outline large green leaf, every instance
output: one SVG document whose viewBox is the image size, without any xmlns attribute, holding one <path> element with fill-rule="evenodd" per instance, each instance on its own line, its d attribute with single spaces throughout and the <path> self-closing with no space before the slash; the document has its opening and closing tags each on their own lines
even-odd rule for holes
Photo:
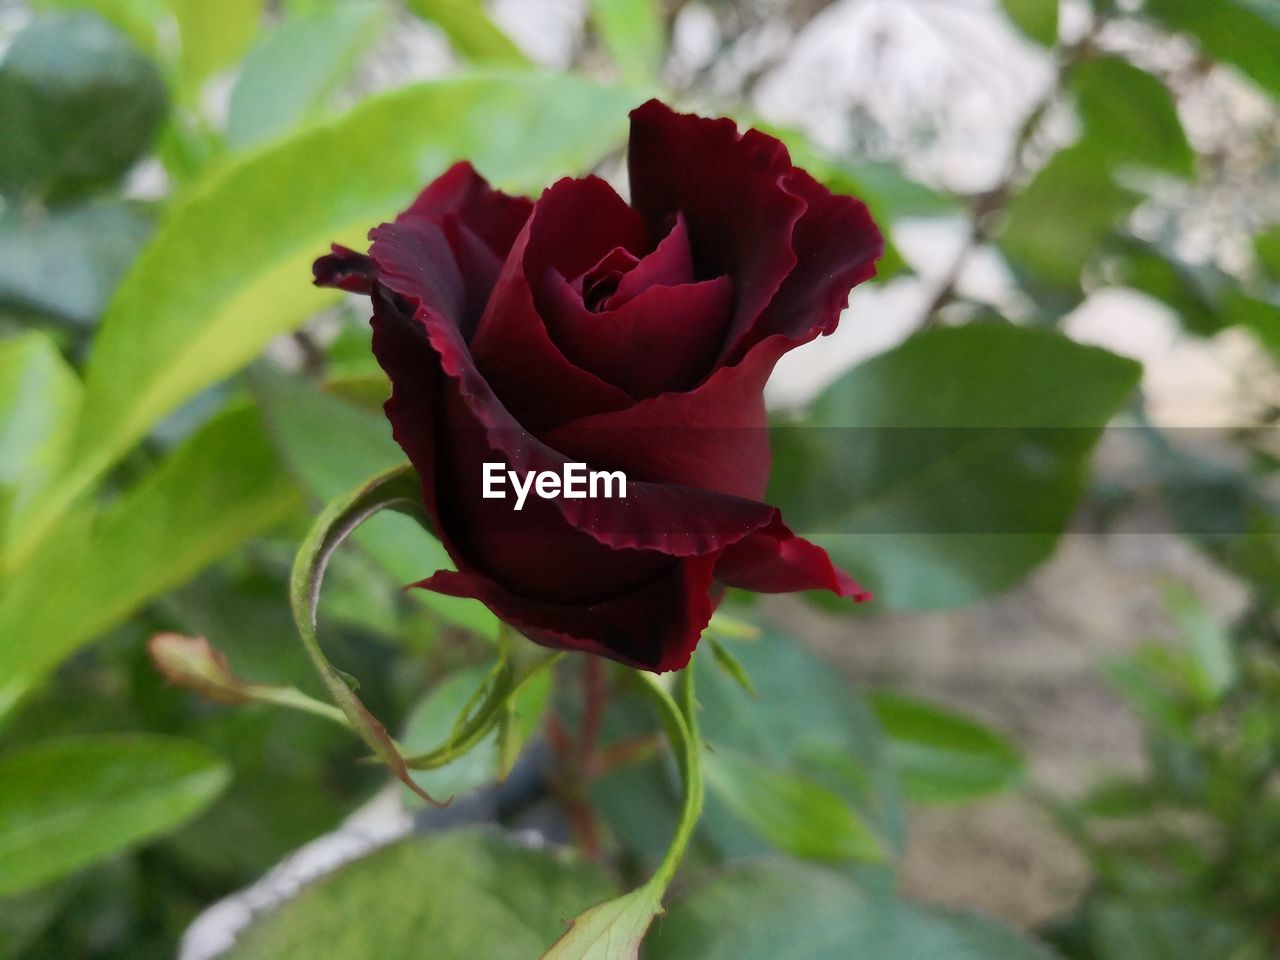
<svg viewBox="0 0 1280 960">
<path fill-rule="evenodd" d="M 136 49 L 130 39 L 99 17 L 86 13 L 57 13 L 36 19 L 16 37 L 0 63 L 0 129 L 4 130 L 5 146 L 0 153 L 0 191 L 61 196 L 115 181 L 147 150 L 167 110 L 167 93 L 159 69 Z"/>
<path fill-rule="evenodd" d="M 477 63 L 519 66 L 529 62 L 516 44 L 490 19 L 481 0 L 407 0 L 408 8 L 424 19 L 433 23 L 443 31 L 456 51 L 467 59 Z"/>
<path fill-rule="evenodd" d="M 929 911 L 887 894 L 865 890 L 845 875 L 783 861 L 754 863 L 733 867 L 692 888 L 670 905 L 667 915 L 655 929 L 645 951 L 649 960 L 854 960 L 1051 960 L 1049 951 L 999 925 L 970 916 Z"/>
<path fill-rule="evenodd" d="M 1144 9 L 1147 15 L 1172 30 L 1189 33 L 1196 38 L 1207 55 L 1232 64 L 1273 95 L 1280 95 L 1280 59 L 1274 54 L 1280 43 L 1280 7 L 1272 0 L 1147 0 Z"/>
<path fill-rule="evenodd" d="M 901 779 L 905 796 L 911 801 L 924 804 L 942 804 L 968 801 L 1006 790 L 1021 777 L 1024 767 L 1018 751 L 997 733 L 960 714 L 904 696 L 879 691 L 871 695 L 871 702 L 888 739 L 890 754 Z"/>
<path fill-rule="evenodd" d="M 367 957 L 379 960 L 479 960 L 532 960 L 556 939 L 566 918 L 613 893 L 600 869 L 559 850 L 537 849 L 496 833 L 467 830 L 413 838 L 386 847 L 305 887 L 295 899 L 255 921 L 226 956 L 227 960 L 344 960 Z"/>
<path fill-rule="evenodd" d="M 1047 331 L 994 323 L 930 330 L 852 370 L 817 399 L 802 425 L 776 431 L 772 495 L 794 527 L 812 535 L 842 566 L 871 589 L 879 609 L 942 609 L 963 605 L 1011 585 L 1049 554 L 1072 514 L 1087 475 L 1089 455 L 1101 429 L 1131 393 L 1141 369 L 1134 362 Z"/>
<path fill-rule="evenodd" d="M 0 306 L 23 314 L 32 313 L 74 324 L 87 325 L 97 321 L 118 283 L 152 231 L 151 218 L 135 205 L 110 200 L 82 206 L 60 207 L 0 219 Z"/>
<path fill-rule="evenodd" d="M 183 583 L 203 567 L 251 537 L 269 528 L 298 506 L 296 487 L 281 466 L 253 408 L 240 408 L 214 419 L 125 495 L 96 516 L 85 508 L 68 516 L 27 566 L 9 579 L 0 608 L 0 715 L 63 659 L 156 594 Z"/>
<path fill-rule="evenodd" d="M 181 48 L 183 77 L 191 92 L 211 75 L 229 66 L 243 54 L 256 35 L 266 0 L 168 0 L 177 20 Z"/>
<path fill-rule="evenodd" d="M 369 99 L 339 121 L 227 166 L 175 208 L 119 289 L 106 314 L 86 376 L 86 402 L 72 468 L 42 504 L 42 514 L 26 533 L 24 551 L 35 544 L 58 514 L 160 419 L 188 397 L 243 365 L 274 336 L 293 327 L 338 294 L 311 286 L 310 264 L 333 240 L 356 244 L 370 227 L 391 216 L 451 161 L 465 157 L 505 188 L 533 189 L 555 175 L 578 173 L 621 139 L 636 94 L 566 76 L 533 73 L 461 76 L 415 86 Z"/>
<path fill-rule="evenodd" d="M 1194 173 L 1194 156 L 1181 124 L 1172 94 L 1161 80 L 1121 58 L 1110 56 L 1086 61 L 1075 68 L 1071 75 L 1070 87 L 1076 96 L 1088 136 L 1112 164 L 1134 164 L 1185 177 Z"/>
<path fill-rule="evenodd" d="M 263 38 L 247 55 L 231 94 L 226 136 L 232 149 L 245 149 L 278 138 L 306 120 L 317 115 L 386 23 L 386 7 L 375 0 L 348 0 L 339 5 L 291 18 Z"/>
<path fill-rule="evenodd" d="M 622 77 L 627 82 L 643 84 L 652 82 L 660 71 L 665 53 L 665 29 L 659 4 L 654 0 L 592 0 L 590 8 L 595 25 Z"/>
<path fill-rule="evenodd" d="M 35 744 L 0 756 L 0 897 L 55 880 L 103 857 L 169 831 L 207 807 L 228 782 L 228 769 L 200 744 L 156 736 L 134 735 L 81 737 Z"/>
<path fill-rule="evenodd" d="M 63 359 L 56 345 L 43 334 L 33 332 L 0 342 L 0 571 L 11 528 L 20 525 L 22 514 L 61 465 L 71 440 L 81 392 L 79 381 Z"/>
</svg>

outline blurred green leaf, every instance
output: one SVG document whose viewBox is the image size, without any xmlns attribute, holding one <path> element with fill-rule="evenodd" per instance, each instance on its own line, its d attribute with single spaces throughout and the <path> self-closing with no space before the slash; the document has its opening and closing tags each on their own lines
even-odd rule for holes
<svg viewBox="0 0 1280 960">
<path fill-rule="evenodd" d="M 1144 13 L 1170 30 L 1188 33 L 1195 37 L 1206 55 L 1233 65 L 1274 96 L 1280 95 L 1280 59 L 1274 55 L 1280 43 L 1280 6 L 1271 0 L 1145 0 Z"/>
<path fill-rule="evenodd" d="M 1058 39 L 1059 17 L 1059 0 L 1002 0 L 1003 9 L 1012 22 L 1026 35 L 1043 46 L 1050 47 L 1054 46 Z"/>
<path fill-rule="evenodd" d="M 966 802 L 1006 790 L 1020 779 L 1024 768 L 1020 753 L 1000 735 L 968 717 L 923 701 L 884 691 L 875 691 L 869 698 L 888 739 L 890 755 L 898 771 L 906 799 L 919 804 L 944 804 Z"/>
<path fill-rule="evenodd" d="M 177 22 L 182 54 L 182 73 L 190 96 L 213 74 L 229 66 L 241 57 L 257 35 L 266 0 L 169 0 Z"/>
<path fill-rule="evenodd" d="M 481 0 L 407 0 L 408 8 L 422 18 L 435 24 L 444 32 L 453 48 L 463 57 L 478 64 L 517 66 L 528 65 L 528 59 L 520 49 L 489 17 Z"/>
<path fill-rule="evenodd" d="M 0 307 L 42 315 L 73 324 L 86 325 L 96 322 L 120 280 L 152 232 L 151 219 L 135 205 L 106 201 L 83 206 L 54 208 L 0 219 Z"/>
<path fill-rule="evenodd" d="M 1280 225 L 1276 225 L 1256 236 L 1254 242 L 1254 248 L 1258 259 L 1270 276 L 1280 282 Z"/>
<path fill-rule="evenodd" d="M 1236 682 L 1238 674 L 1235 651 L 1229 633 L 1208 608 L 1190 591 L 1182 587 L 1172 587 L 1166 591 L 1166 604 L 1178 630 L 1188 657 L 1190 687 L 1204 704 L 1213 705 L 1220 701 Z"/>
<path fill-rule="evenodd" d="M 883 846 L 877 836 L 840 795 L 808 778 L 762 765 L 756 758 L 721 749 L 713 749 L 704 755 L 704 765 L 708 786 L 721 797 L 726 806 L 758 833 L 780 849 L 799 858 L 832 861 L 878 861 L 884 858 Z"/>
<path fill-rule="evenodd" d="M 0 64 L 0 129 L 4 130 L 5 148 L 0 154 L 0 191 L 60 197 L 115 181 L 147 151 L 167 111 L 167 93 L 159 70 L 125 35 L 95 15 L 85 13 L 57 14 L 37 18 L 15 38 Z"/>
<path fill-rule="evenodd" d="M 139 48 L 149 54 L 154 54 L 158 46 L 157 29 L 161 27 L 167 10 L 167 0 L 33 0 L 31 5 L 38 10 L 46 9 L 76 11 L 87 11 L 97 15 L 128 35 Z"/>
<path fill-rule="evenodd" d="M 998 236 L 999 248 L 1015 269 L 1029 274 L 1031 280 L 1057 291 L 1078 291 L 1081 271 L 1105 238 L 1137 204 L 1139 195 L 1115 182 L 1109 172 L 1108 149 L 1088 139 L 1057 153 L 1009 203 L 1006 219 Z"/>
<path fill-rule="evenodd" d="M 243 150 L 276 139 L 320 113 L 334 92 L 387 23 L 387 8 L 377 0 L 347 0 L 340 4 L 286 20 L 259 41 L 247 55 L 231 94 L 226 137 L 232 149 Z"/>
<path fill-rule="evenodd" d="M 435 960 L 531 960 L 556 939 L 566 918 L 613 893 L 600 869 L 561 850 L 534 848 L 495 832 L 463 830 L 410 838 L 385 847 L 305 886 L 296 898 L 253 922 L 226 956 L 227 960 L 306 960 L 322 957 L 365 957 L 392 960 L 428 955 Z"/>
<path fill-rule="evenodd" d="M 43 334 L 32 332 L 0 342 L 0 561 L 4 558 L 11 528 L 20 526 L 22 515 L 46 483 L 61 467 L 72 437 L 81 394 L 81 386 L 75 374 L 64 361 L 56 345 Z"/>
<path fill-rule="evenodd" d="M 1132 238 L 1116 239 L 1105 263 L 1107 279 L 1147 295 L 1166 305 L 1178 315 L 1185 329 L 1199 336 L 1214 336 L 1229 324 L 1230 320 L 1220 308 L 1214 287 L 1193 268 L 1154 246 Z M 1227 279 L 1220 277 L 1219 285 Z"/>
<path fill-rule="evenodd" d="M 1134 362 L 1047 331 L 992 323 L 927 331 L 850 371 L 816 400 L 798 426 L 775 428 L 775 463 L 770 495 L 794 526 L 828 549 L 836 561 L 874 592 L 876 608 L 895 610 L 948 609 L 1009 587 L 1049 555 L 1072 514 L 1083 487 L 1091 451 L 1102 428 L 1135 387 L 1141 368 Z"/>
<path fill-rule="evenodd" d="M 758 696 L 758 692 L 741 662 L 716 636 L 706 636 L 706 640 L 710 645 L 713 656 L 718 667 L 748 693 L 754 697 Z"/>
<path fill-rule="evenodd" d="M 453 77 L 370 98 L 340 120 L 228 165 L 174 208 L 122 284 L 107 311 L 86 376 L 86 403 L 72 467 L 42 502 L 40 520 L 31 524 L 20 553 L 31 549 L 62 510 L 93 484 L 102 472 L 179 403 L 243 365 L 274 336 L 293 327 L 340 295 L 311 285 L 310 264 L 333 240 L 356 244 L 372 225 L 390 217 L 450 161 L 464 156 L 504 188 L 531 189 L 558 175 L 580 172 L 622 138 L 634 93 L 566 76 L 521 73 Z"/>
<path fill-rule="evenodd" d="M 407 458 L 393 439 L 385 416 L 354 405 L 299 380 L 263 372 L 253 375 L 254 387 L 272 436 L 288 465 L 323 505 L 357 487 L 368 476 L 404 463 Z M 418 582 L 438 570 L 454 568 L 451 560 L 441 543 L 408 518 L 384 512 L 371 518 L 351 535 L 354 543 L 394 578 L 397 586 Z M 496 635 L 498 619 L 478 601 L 415 590 L 412 597 L 447 620 L 487 638 Z"/>
<path fill-rule="evenodd" d="M 884 893 L 869 891 L 842 874 L 786 861 L 746 864 L 729 868 L 692 887 L 670 905 L 667 915 L 655 929 L 645 950 L 648 960 L 847 960 L 862 957 L 889 960 L 1051 960 L 1051 952 L 1000 925 L 971 916 L 926 910 Z"/>
<path fill-rule="evenodd" d="M 184 582 L 209 563 L 274 524 L 298 506 L 297 491 L 263 432 L 257 410 L 243 408 L 218 416 L 121 497 L 96 515 L 86 508 L 69 514 L 25 569 L 9 578 L 0 606 L 0 716 L 62 660 L 155 595 Z"/>
<path fill-rule="evenodd" d="M 1077 98 L 1089 141 L 1110 165 L 1134 164 L 1182 177 L 1191 177 L 1194 172 L 1194 155 L 1179 119 L 1173 95 L 1161 80 L 1119 57 L 1107 56 L 1084 61 L 1071 73 L 1070 88 Z"/>
<path fill-rule="evenodd" d="M 1112 687 L 1143 720 L 1156 731 L 1178 741 L 1186 741 L 1190 737 L 1193 721 L 1191 708 L 1174 692 L 1182 671 L 1175 655 L 1163 647 L 1147 645 L 1131 655 L 1112 658 L 1102 665 L 1103 674 Z"/>
<path fill-rule="evenodd" d="M 166 833 L 203 810 L 221 792 L 230 777 L 225 766 L 200 744 L 156 736 L 90 736 L 29 745 L 0 756 L 0 897 L 44 884 L 152 837 Z"/>
<path fill-rule="evenodd" d="M 1212 957 L 1227 960 L 1268 960 L 1268 950 L 1261 938 L 1242 928 L 1233 919 L 1210 912 L 1203 903 L 1188 900 L 1160 901 L 1125 900 L 1113 898 L 1091 907 L 1089 919 L 1098 960 L 1205 960 Z"/>
<path fill-rule="evenodd" d="M 405 723 L 404 734 L 400 741 L 402 748 L 409 753 L 425 752 L 448 740 L 475 692 L 485 683 L 490 671 L 481 665 L 454 671 L 432 689 L 413 709 Z M 500 775 L 500 752 L 496 729 L 478 745 L 449 764 L 434 770 L 413 771 L 410 776 L 433 796 L 447 799 L 495 783 Z M 524 743 L 535 731 L 542 718 L 550 690 L 550 671 L 541 671 L 524 686 L 514 698 L 517 743 Z M 419 801 L 406 788 L 403 792 L 407 802 L 415 804 Z"/>
<path fill-rule="evenodd" d="M 665 28 L 657 0 L 591 0 L 590 8 L 594 23 L 624 81 L 639 85 L 651 83 L 657 78 L 664 60 L 666 43 Z"/>
</svg>

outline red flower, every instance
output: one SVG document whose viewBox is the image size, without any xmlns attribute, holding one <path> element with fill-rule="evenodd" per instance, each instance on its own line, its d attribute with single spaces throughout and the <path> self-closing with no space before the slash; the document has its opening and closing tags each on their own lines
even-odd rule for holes
<svg viewBox="0 0 1280 960">
<path fill-rule="evenodd" d="M 423 479 L 423 499 L 458 570 L 437 572 L 417 586 L 479 600 L 538 643 L 595 653 L 657 672 L 684 667 L 724 585 L 769 593 L 821 588 L 862 600 L 862 592 L 820 549 L 788 531 L 777 509 L 763 503 L 770 458 L 762 388 L 781 354 L 835 328 L 851 288 L 873 276 L 884 241 L 861 201 L 833 195 L 792 163 L 779 141 L 753 130 L 740 136 L 733 122 L 678 114 L 652 100 L 633 112 L 629 156 L 631 206 L 598 177 L 560 180 L 534 202 L 495 191 L 467 164 L 460 162 L 431 184 L 396 221 L 373 229 L 367 257 L 339 247 L 315 264 L 316 283 L 369 294 L 373 301 L 373 350 L 394 386 L 386 410 L 394 435 Z M 561 471 L 567 461 L 627 474 L 626 499 L 529 497 L 518 512 L 512 500 L 483 498 L 483 463 L 500 462 L 513 471 Z"/>
</svg>

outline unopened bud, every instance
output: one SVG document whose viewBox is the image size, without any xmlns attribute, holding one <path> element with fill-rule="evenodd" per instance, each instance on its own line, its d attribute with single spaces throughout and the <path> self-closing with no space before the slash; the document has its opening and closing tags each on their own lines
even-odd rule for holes
<svg viewBox="0 0 1280 960">
<path fill-rule="evenodd" d="M 172 684 L 192 690 L 213 701 L 229 704 L 244 704 L 252 699 L 250 686 L 232 673 L 226 656 L 212 646 L 202 637 L 189 637 L 174 633 L 161 633 L 153 636 L 148 645 L 148 652 L 161 674 Z"/>
</svg>

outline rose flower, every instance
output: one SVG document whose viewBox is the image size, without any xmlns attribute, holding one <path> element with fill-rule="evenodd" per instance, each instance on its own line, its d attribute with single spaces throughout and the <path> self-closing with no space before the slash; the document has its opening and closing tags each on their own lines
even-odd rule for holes
<svg viewBox="0 0 1280 960">
<path fill-rule="evenodd" d="M 482 601 L 499 617 L 544 646 L 587 651 L 659 673 L 685 666 L 725 586 L 770 593 L 822 589 L 859 600 L 866 595 L 821 549 L 791 533 L 776 508 L 763 502 L 771 462 L 762 388 L 783 353 L 835 328 L 852 287 L 872 277 L 884 243 L 863 202 L 833 194 L 792 163 L 782 143 L 755 130 L 740 135 L 732 120 L 681 115 L 653 100 L 633 111 L 629 149 L 630 205 L 600 178 L 562 179 L 533 201 L 495 191 L 465 162 L 436 179 L 396 221 L 373 228 L 367 256 L 338 246 L 315 263 L 316 283 L 371 296 L 374 352 L 394 391 L 385 408 L 394 436 L 421 477 L 423 502 L 457 570 L 437 572 L 415 586 Z M 511 501 L 482 496 L 486 462 L 515 472 L 562 471 L 567 462 L 626 474 L 626 497 L 531 498 L 516 512 Z"/>
</svg>

